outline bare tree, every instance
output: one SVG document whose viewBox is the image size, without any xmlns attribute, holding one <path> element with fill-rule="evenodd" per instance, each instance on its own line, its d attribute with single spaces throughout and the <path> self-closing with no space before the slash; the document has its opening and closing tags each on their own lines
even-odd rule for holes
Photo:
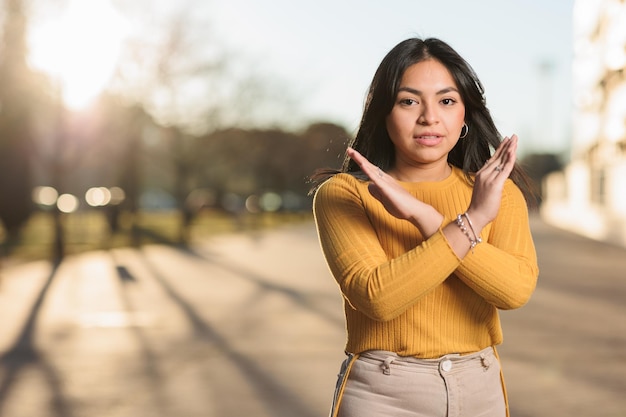
<svg viewBox="0 0 626 417">
<path fill-rule="evenodd" d="M 207 9 L 202 13 L 197 12 L 198 2 L 186 2 L 174 10 L 147 15 L 144 8 L 138 14 L 132 5 L 125 6 L 124 12 L 140 26 L 142 35 L 130 40 L 121 59 L 112 90 L 130 102 L 139 103 L 159 123 L 167 127 L 167 146 L 170 158 L 169 163 L 162 165 L 170 169 L 174 179 L 170 185 L 170 192 L 177 202 L 181 215 L 181 240 L 185 240 L 187 229 L 193 220 L 194 212 L 187 203 L 187 198 L 199 182 L 197 177 L 202 161 L 198 157 L 196 136 L 215 131 L 226 126 L 253 124 L 255 119 L 267 118 L 268 109 L 274 108 L 262 97 L 269 97 L 270 82 L 260 82 L 254 72 L 238 72 L 234 67 L 241 68 L 235 55 L 225 50 L 211 32 L 210 14 Z M 281 97 L 287 96 L 280 90 Z"/>
<path fill-rule="evenodd" d="M 27 221 L 33 209 L 31 198 L 32 177 L 31 172 L 32 130 L 32 113 L 31 104 L 34 97 L 34 75 L 28 67 L 26 59 L 27 50 L 26 43 L 27 20 L 22 0 L 5 0 L 4 5 L 5 14 L 4 25 L 1 36 L 0 55 L 0 220 L 6 229 L 9 241 L 16 239 L 21 226 Z"/>
</svg>

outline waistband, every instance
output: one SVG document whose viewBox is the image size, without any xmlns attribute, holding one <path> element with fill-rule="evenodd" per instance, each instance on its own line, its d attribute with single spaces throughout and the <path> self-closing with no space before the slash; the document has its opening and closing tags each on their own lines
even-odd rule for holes
<svg viewBox="0 0 626 417">
<path fill-rule="evenodd" d="M 478 361 L 483 367 L 488 369 L 493 360 L 498 360 L 493 347 L 491 346 L 480 351 L 468 354 L 461 354 L 455 353 L 451 354 L 447 354 L 438 358 L 424 359 L 414 357 L 400 356 L 393 352 L 382 350 L 372 350 L 366 351 L 358 355 L 358 358 L 366 361 L 379 363 L 384 373 L 388 373 L 392 364 L 409 368 L 422 368 L 443 369 L 447 371 L 460 366 L 471 364 Z"/>
</svg>

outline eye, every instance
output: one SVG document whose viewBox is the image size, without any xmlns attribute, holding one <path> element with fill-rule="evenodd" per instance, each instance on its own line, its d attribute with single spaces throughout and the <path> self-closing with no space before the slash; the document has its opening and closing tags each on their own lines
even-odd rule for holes
<svg viewBox="0 0 626 417">
<path fill-rule="evenodd" d="M 412 98 L 403 98 L 399 100 L 399 104 L 407 106 L 418 104 L 417 100 L 416 100 Z"/>
<path fill-rule="evenodd" d="M 447 106 L 452 105 L 456 103 L 456 100 L 455 100 L 451 98 L 445 98 L 441 100 L 441 103 Z"/>
</svg>

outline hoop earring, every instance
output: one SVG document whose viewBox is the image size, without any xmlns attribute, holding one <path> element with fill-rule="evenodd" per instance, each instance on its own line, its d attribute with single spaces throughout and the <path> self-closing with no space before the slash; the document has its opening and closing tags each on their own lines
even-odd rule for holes
<svg viewBox="0 0 626 417">
<path fill-rule="evenodd" d="M 462 139 L 466 137 L 469 131 L 469 128 L 467 124 L 465 122 L 461 130 L 461 134 L 459 138 Z M 465 133 L 463 133 L 463 128 L 465 128 Z"/>
</svg>

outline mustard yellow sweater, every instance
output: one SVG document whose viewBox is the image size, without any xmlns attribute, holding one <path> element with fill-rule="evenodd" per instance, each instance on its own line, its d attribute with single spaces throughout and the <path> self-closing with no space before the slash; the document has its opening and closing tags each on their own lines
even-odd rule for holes
<svg viewBox="0 0 626 417">
<path fill-rule="evenodd" d="M 483 242 L 461 260 L 456 256 L 440 229 L 425 241 L 417 228 L 407 221 L 394 218 L 369 193 L 366 182 L 344 173 L 334 176 L 319 187 L 314 198 L 314 213 L 322 250 L 344 298 L 347 333 L 346 352 L 357 353 L 373 349 L 393 351 L 400 355 L 424 358 L 434 358 L 450 353 L 471 353 L 502 342 L 502 332 L 497 309 L 513 309 L 524 305 L 534 291 L 538 274 L 536 254 L 529 227 L 527 206 L 521 192 L 511 180 L 507 180 L 503 192 L 501 205 L 497 218 L 482 230 Z M 472 190 L 460 169 L 453 168 L 453 173 L 441 182 L 401 183 L 413 196 L 437 209 L 445 218 L 442 227 L 452 221 L 469 207 Z"/>
</svg>

